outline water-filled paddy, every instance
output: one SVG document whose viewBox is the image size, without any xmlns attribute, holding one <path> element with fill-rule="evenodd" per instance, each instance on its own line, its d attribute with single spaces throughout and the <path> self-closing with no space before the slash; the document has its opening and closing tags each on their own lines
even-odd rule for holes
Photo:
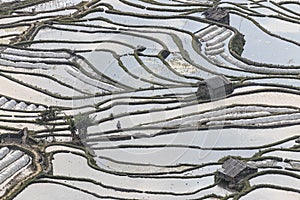
<svg viewBox="0 0 300 200">
<path fill-rule="evenodd" d="M 38 166 L 26 169 L 26 176 L 35 168 L 43 173 L 37 174 L 27 183 L 2 182 L 0 198 L 31 199 L 192 199 L 299 199 L 299 128 L 300 124 L 299 83 L 299 3 L 278 1 L 226 1 L 166 0 L 146 1 L 142 0 L 48 1 L 7 1 L 1 1 L 0 24 L 0 134 L 9 133 L 19 134 L 24 127 L 28 128 L 30 138 L 17 139 L 13 136 L 0 141 L 3 146 L 16 147 L 16 143 L 26 148 L 32 157 L 31 162 Z M 214 175 L 229 155 L 247 161 L 258 167 L 258 174 L 253 176 L 242 192 L 231 190 L 216 183 Z M 202 86 L 215 91 L 228 88 L 226 95 L 212 101 L 200 97 L 205 92 Z M 225 16 L 220 23 L 203 13 L 216 5 Z M 208 79 L 217 75 L 224 76 L 222 84 L 211 83 Z M 5 177 L 6 171 L 0 171 L 0 178 Z M 21 188 L 20 194 L 12 193 Z M 7 186 L 12 187 L 5 193 Z M 198 91 L 200 80 L 202 85 Z"/>
</svg>

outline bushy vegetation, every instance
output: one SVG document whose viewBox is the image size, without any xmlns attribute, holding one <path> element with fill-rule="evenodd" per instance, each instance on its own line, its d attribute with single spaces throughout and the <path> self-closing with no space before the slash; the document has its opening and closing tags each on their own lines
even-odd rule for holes
<svg viewBox="0 0 300 200">
<path fill-rule="evenodd" d="M 236 54 L 241 56 L 244 50 L 244 46 L 246 42 L 245 38 L 244 40 L 244 35 L 238 32 L 233 38 L 231 43 L 231 47 L 232 49 Z"/>
</svg>

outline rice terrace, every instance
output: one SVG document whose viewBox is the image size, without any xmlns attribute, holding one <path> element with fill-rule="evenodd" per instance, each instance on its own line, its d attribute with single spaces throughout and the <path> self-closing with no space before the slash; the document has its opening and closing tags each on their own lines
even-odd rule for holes
<svg viewBox="0 0 300 200">
<path fill-rule="evenodd" d="M 70 0 L 0 0 L 0 200 L 90 200 L 103 199 L 136 200 L 140 199 L 161 200 L 300 200 L 300 0 Z"/>
</svg>

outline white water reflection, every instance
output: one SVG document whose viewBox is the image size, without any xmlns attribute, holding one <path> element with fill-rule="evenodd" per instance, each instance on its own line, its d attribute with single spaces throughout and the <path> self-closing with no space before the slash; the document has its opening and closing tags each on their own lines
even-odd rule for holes
<svg viewBox="0 0 300 200">
<path fill-rule="evenodd" d="M 285 65 L 300 65 L 300 59 L 299 55 L 300 51 L 300 47 L 296 45 L 279 39 L 280 38 L 275 38 L 267 34 L 260 29 L 253 23 L 249 20 L 238 15 L 232 14 L 230 17 L 230 25 L 238 29 L 241 33 L 245 35 L 246 45 L 245 43 L 243 55 L 241 56 L 251 60 L 262 63 L 274 64 Z"/>
</svg>

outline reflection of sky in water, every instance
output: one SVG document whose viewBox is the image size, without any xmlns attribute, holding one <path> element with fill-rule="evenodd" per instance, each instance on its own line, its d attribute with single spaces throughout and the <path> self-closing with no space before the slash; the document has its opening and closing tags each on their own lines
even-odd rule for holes
<svg viewBox="0 0 300 200">
<path fill-rule="evenodd" d="M 119 15 L 115 14 L 106 13 L 102 13 L 96 12 L 98 13 L 92 13 L 87 15 L 82 19 L 87 19 L 95 17 L 102 17 L 110 19 L 113 22 L 130 25 L 131 26 L 137 25 L 150 26 L 159 26 L 170 27 L 174 27 L 192 32 L 198 31 L 200 29 L 205 27 L 207 25 L 203 22 L 203 26 L 198 22 L 194 20 L 178 19 L 159 19 L 153 20 L 152 18 L 146 19 L 148 18 L 141 18 L 133 16 L 125 16 L 125 15 L 121 17 Z M 89 21 L 88 24 L 98 25 L 102 25 L 103 21 Z"/>
<path fill-rule="evenodd" d="M 300 47 L 291 43 L 286 42 L 268 35 L 258 28 L 252 22 L 245 18 L 231 14 L 230 25 L 236 28 L 245 35 L 246 42 L 242 56 L 248 59 L 259 62 L 266 63 L 276 64 L 293 65 L 300 65 L 300 59 L 299 55 L 300 51 Z"/>
<path fill-rule="evenodd" d="M 269 188 L 259 188 L 249 193 L 241 198 L 241 200 L 247 200 L 260 199 L 264 199 L 281 200 L 285 199 L 294 200 L 299 200 L 299 196 L 300 196 L 298 193 L 294 192 Z"/>
<path fill-rule="evenodd" d="M 290 39 L 296 41 L 300 41 L 300 25 L 298 24 L 293 23 L 277 19 L 264 17 L 254 17 L 255 20 L 262 26 L 273 33 L 285 38 Z"/>
<path fill-rule="evenodd" d="M 289 86 L 300 87 L 300 80 L 296 79 L 288 78 L 268 78 L 266 79 L 261 79 L 251 80 L 248 82 L 262 83 L 267 83 L 278 84 L 285 85 Z M 247 82 L 249 81 L 245 81 Z"/>
<path fill-rule="evenodd" d="M 297 2 L 294 3 L 293 4 L 291 3 L 287 4 L 283 4 L 282 6 L 291 10 L 295 12 L 298 12 L 299 14 L 300 6 L 299 4 L 296 4 Z"/>
</svg>

